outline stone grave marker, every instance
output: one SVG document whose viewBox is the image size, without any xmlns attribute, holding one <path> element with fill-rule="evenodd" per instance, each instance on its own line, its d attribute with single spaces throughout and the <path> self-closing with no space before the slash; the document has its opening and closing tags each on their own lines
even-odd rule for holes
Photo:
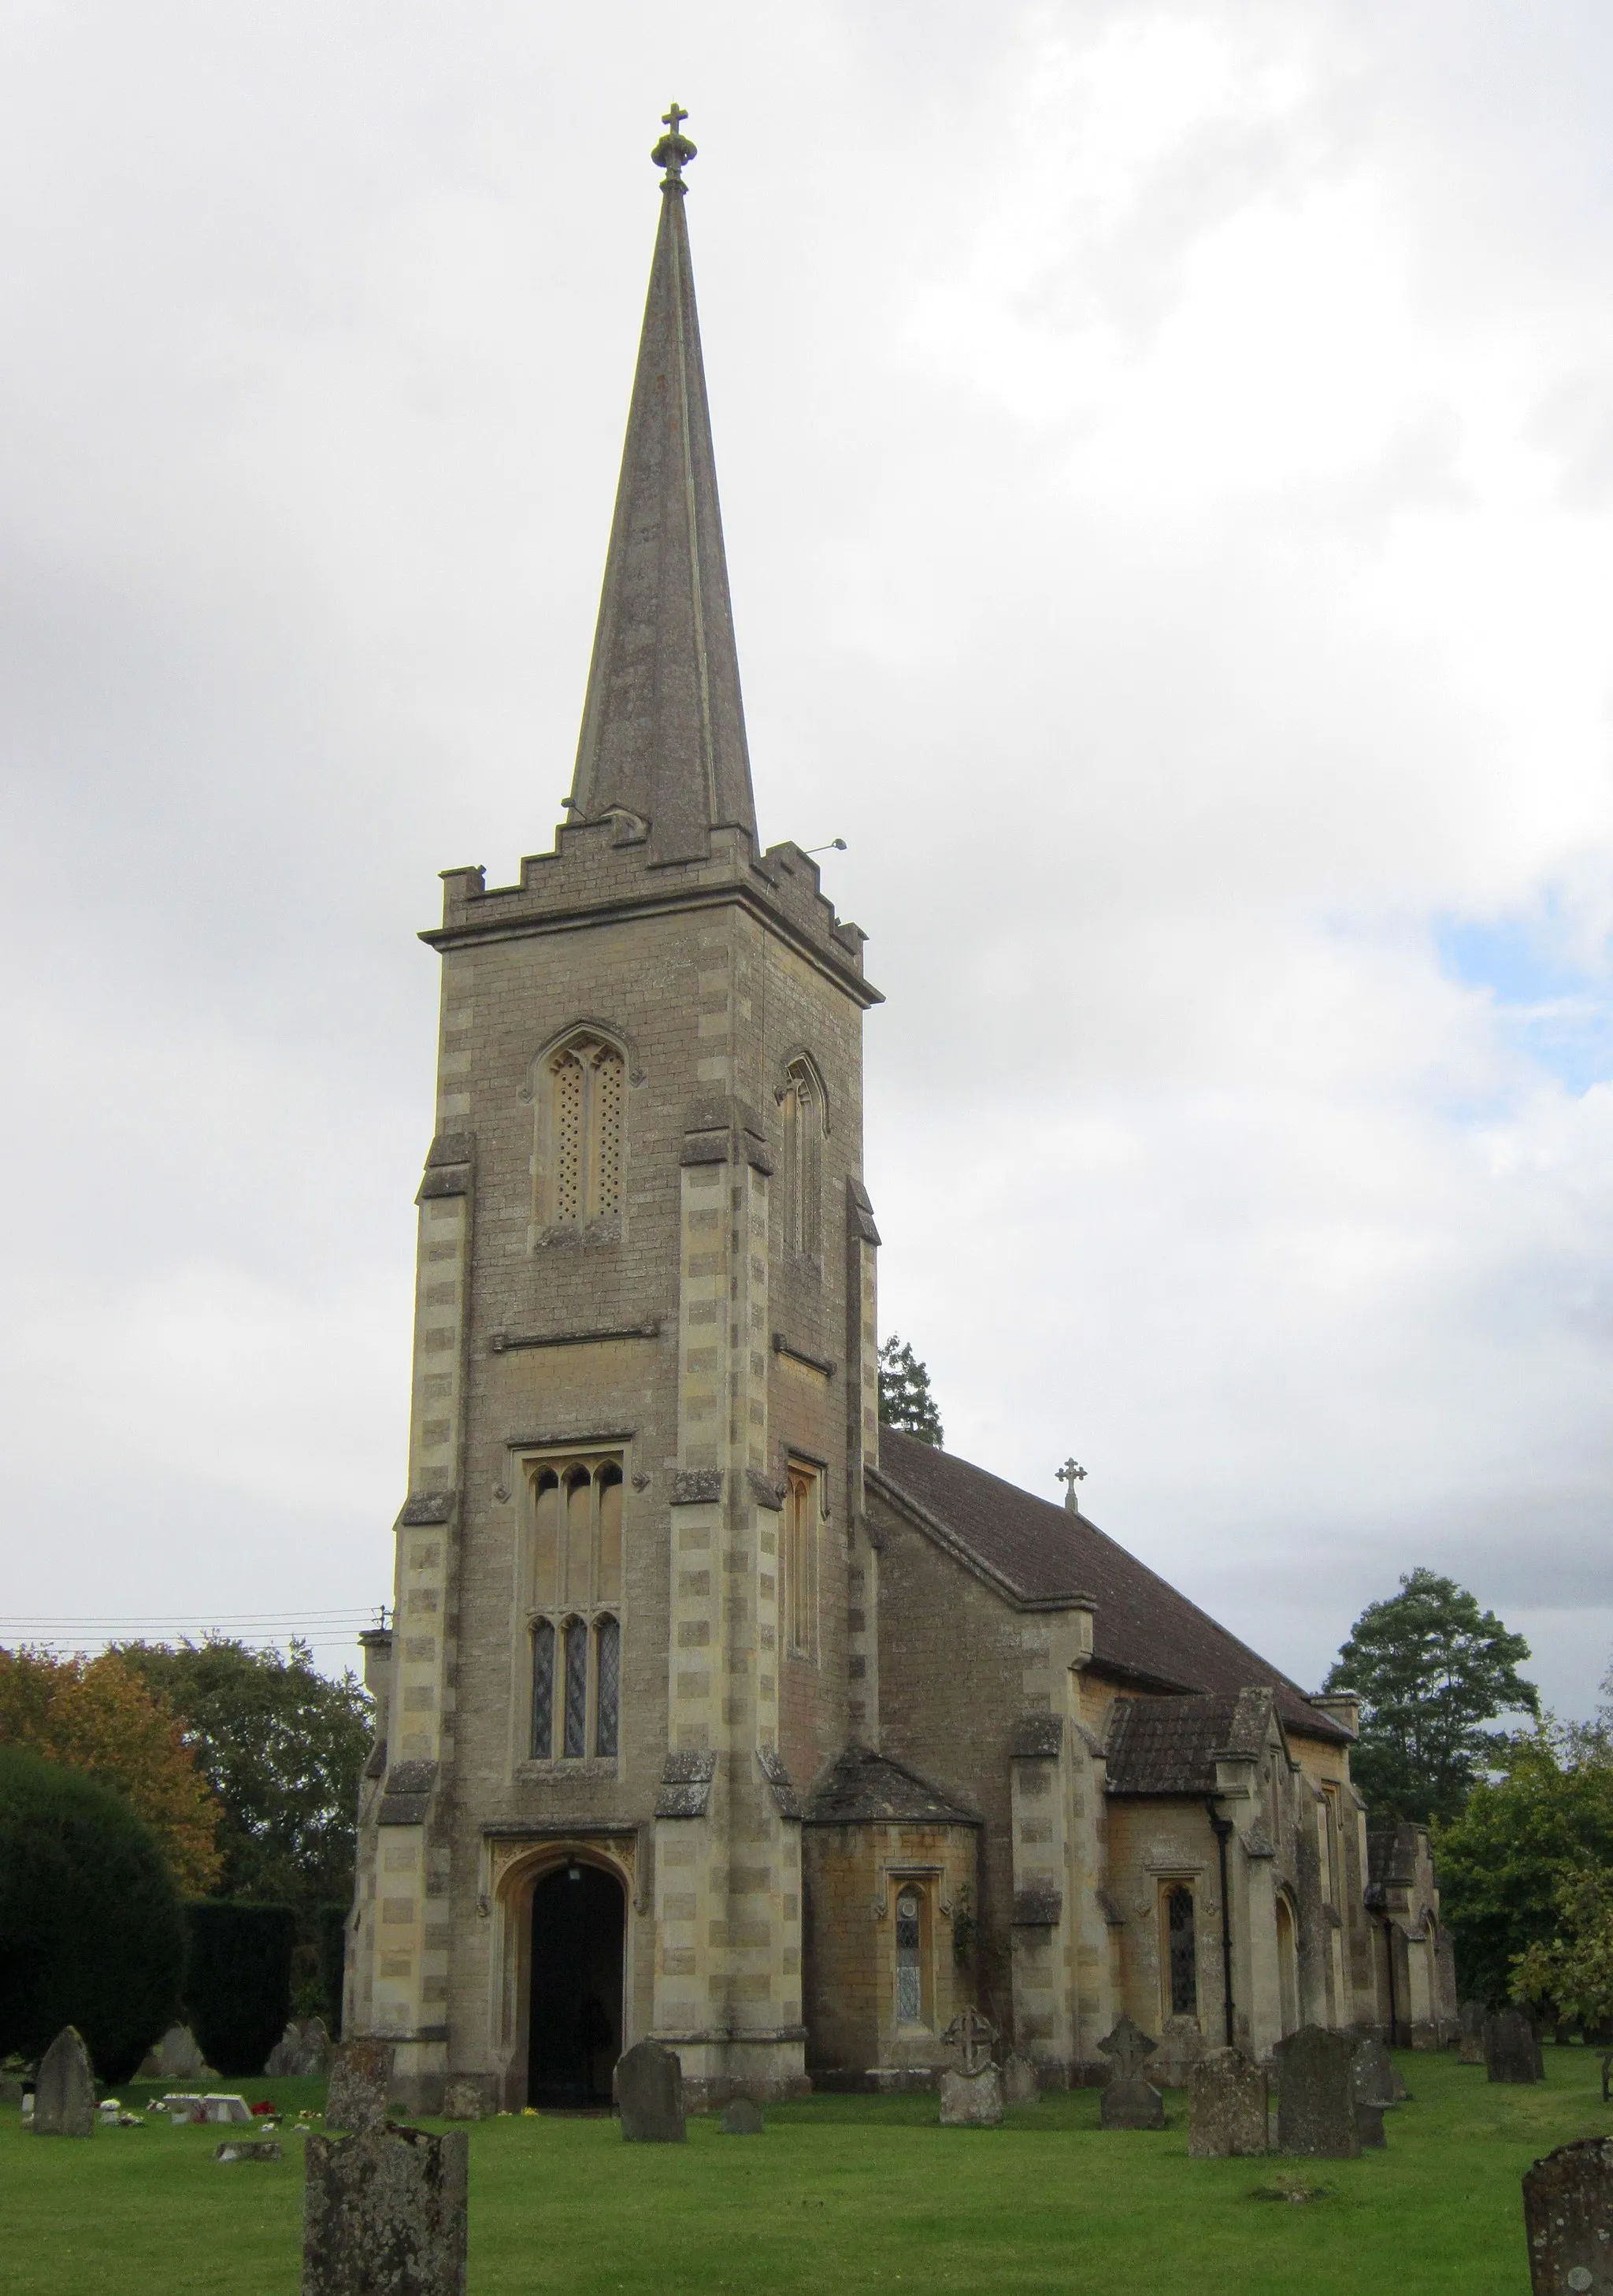
<svg viewBox="0 0 1613 2296">
<path fill-rule="evenodd" d="M 1461 2004 L 1458 2061 L 1461 2064 L 1477 2066 L 1485 2063 L 1485 2030 L 1486 2013 L 1483 2002 L 1470 2001 Z"/>
<path fill-rule="evenodd" d="M 445 2085 L 440 2117 L 450 2120 L 479 2121 L 484 2116 L 487 2108 L 483 2078 L 476 2075 L 450 2076 Z"/>
<path fill-rule="evenodd" d="M 343 2044 L 336 2052 L 332 2068 L 324 2118 L 326 2130 L 362 2133 L 380 2128 L 385 2124 L 393 2064 L 393 2045 L 380 2039 L 358 2039 Z"/>
<path fill-rule="evenodd" d="M 1109 2057 L 1112 2070 L 1100 2096 L 1100 2124 L 1106 2128 L 1145 2129 L 1164 2128 L 1165 2119 L 1162 2093 L 1143 2077 L 1142 2067 L 1158 2049 L 1158 2042 L 1124 2014 L 1109 2035 L 1099 2040 L 1097 2046 Z"/>
<path fill-rule="evenodd" d="M 387 2126 L 340 2137 L 311 2132 L 307 2140 L 302 2296 L 463 2296 L 466 2285 L 468 2138 L 463 2128 L 435 2136 L 415 2128 Z"/>
<path fill-rule="evenodd" d="M 1313 2158 L 1357 2158 L 1361 2144 L 1355 2104 L 1353 2074 L 1354 2044 L 1347 2037 L 1307 2024 L 1279 2043 L 1274 2053 L 1278 2060 L 1278 2148 L 1281 2152 Z"/>
<path fill-rule="evenodd" d="M 250 2123 L 252 2117 L 243 2095 L 210 2093 L 202 2097 L 203 2119 L 209 2122 L 227 2123 Z"/>
<path fill-rule="evenodd" d="M 56 2036 L 39 2064 L 31 2127 L 37 2136 L 89 2136 L 94 2132 L 96 2115 L 94 2078 L 86 2046 L 77 2030 L 70 2025 Z"/>
<path fill-rule="evenodd" d="M 1037 2102 L 1041 2094 L 1036 2067 L 1028 2058 L 1016 2052 L 1007 2056 L 1003 2068 L 1003 2101 L 1009 2105 L 1022 2105 Z"/>
<path fill-rule="evenodd" d="M 1183 2015 L 1174 2015 L 1163 2021 L 1158 2053 L 1149 2068 L 1155 2083 L 1165 2088 L 1187 2088 L 1191 2070 L 1205 2050 L 1204 2040 L 1196 2018 Z"/>
<path fill-rule="evenodd" d="M 959 2050 L 960 2063 L 943 2071 L 939 2084 L 939 2119 L 942 2126 L 996 2126 L 1002 2122 L 1003 2109 L 1003 2081 L 991 2054 L 996 2038 L 995 2028 L 977 2008 L 970 2006 L 954 2018 L 942 2036 L 944 2045 Z"/>
<path fill-rule="evenodd" d="M 1355 2043 L 1352 2080 L 1357 2102 L 1389 2105 L 1409 2101 L 1407 2091 L 1383 2039 L 1369 2037 Z"/>
<path fill-rule="evenodd" d="M 682 2143 L 686 2141 L 681 2062 L 676 2054 L 653 2039 L 645 2039 L 622 2054 L 615 2068 L 615 2085 L 624 2141 L 648 2143 Z"/>
<path fill-rule="evenodd" d="M 739 2097 L 731 2101 L 725 2109 L 722 2123 L 723 2134 L 743 2136 L 758 2135 L 764 2132 L 764 2117 L 760 2106 L 749 2097 Z"/>
<path fill-rule="evenodd" d="M 214 2160 L 218 2163 L 279 2161 L 283 2156 L 281 2144 L 272 2140 L 231 2140 L 220 2144 L 215 2148 Z"/>
<path fill-rule="evenodd" d="M 1358 2139 L 1362 2150 L 1387 2148 L 1387 2138 L 1384 2127 L 1384 2113 L 1393 2106 L 1388 2101 L 1356 2098 L 1354 2103 Z"/>
<path fill-rule="evenodd" d="M 1531 2019 L 1521 2010 L 1512 2006 L 1487 2018 L 1485 2028 L 1486 2067 L 1488 2080 L 1493 2083 L 1517 2084 L 1531 2083 L 1544 2077 L 1538 2037 Z"/>
<path fill-rule="evenodd" d="M 282 2038 L 271 2052 L 264 2068 L 266 2078 L 309 2077 L 328 2073 L 334 2048 L 323 2019 L 317 2016 L 288 2021 Z"/>
<path fill-rule="evenodd" d="M 1268 2152 L 1268 2084 L 1265 2070 L 1232 2046 L 1203 2053 L 1189 2073 L 1189 2154 L 1194 2158 L 1260 2157 Z"/>
<path fill-rule="evenodd" d="M 1533 2296 L 1613 2296 L 1613 2138 L 1591 2137 L 1563 2145 L 1534 2164 L 1523 2179 L 1523 2194 Z"/>
<path fill-rule="evenodd" d="M 197 2079 L 209 2070 L 193 2034 L 187 2026 L 176 2023 L 166 2030 L 141 2064 L 137 2078 L 180 2084 Z"/>
</svg>

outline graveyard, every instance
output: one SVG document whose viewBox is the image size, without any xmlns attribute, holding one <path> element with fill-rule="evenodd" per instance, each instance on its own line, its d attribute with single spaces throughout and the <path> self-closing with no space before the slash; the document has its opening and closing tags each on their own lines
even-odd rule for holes
<svg viewBox="0 0 1613 2296">
<path fill-rule="evenodd" d="M 1187 2094 L 1167 2091 L 1164 2128 L 1101 2128 L 1099 2091 L 1061 2091 L 1007 2110 L 999 2126 L 941 2128 L 937 2095 L 821 2096 L 767 2107 L 759 2136 L 726 2136 L 718 2115 L 691 2115 L 684 2144 L 626 2144 L 612 2115 L 501 2115 L 469 2127 L 470 2296 L 534 2292 L 804 2291 L 890 2284 L 1010 2296 L 1109 2285 L 1132 2296 L 1175 2296 L 1186 2285 L 1257 2295 L 1358 2296 L 1387 2277 L 1420 2296 L 1527 2296 L 1520 2179 L 1535 2160 L 1565 2143 L 1609 2131 L 1595 2051 L 1546 2045 L 1544 2082 L 1495 2085 L 1451 2051 L 1396 2054 L 1410 2099 L 1388 2112 L 1386 2146 L 1353 2159 L 1190 2158 Z M 322 2079 L 249 2081 L 250 2101 L 272 2100 L 282 2117 L 279 2161 L 218 2163 L 219 2127 L 174 2127 L 145 2109 L 161 2085 L 128 2084 L 119 2095 L 139 2128 L 100 2127 L 87 2142 L 42 2141 L 29 2135 L 14 2108 L 0 2115 L 0 2232 L 8 2296 L 75 2296 L 86 2286 L 294 2296 L 300 2284 L 306 2146 L 295 2117 L 323 2109 Z"/>
</svg>

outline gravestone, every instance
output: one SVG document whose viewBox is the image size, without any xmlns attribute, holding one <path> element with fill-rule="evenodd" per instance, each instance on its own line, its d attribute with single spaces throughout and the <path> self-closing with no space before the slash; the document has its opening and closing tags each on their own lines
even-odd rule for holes
<svg viewBox="0 0 1613 2296">
<path fill-rule="evenodd" d="M 435 2136 L 415 2128 L 388 2126 L 338 2138 L 314 2132 L 307 2136 L 302 2296 L 464 2296 L 466 2276 L 468 2138 L 463 2128 Z"/>
<path fill-rule="evenodd" d="M 1268 2151 L 1268 2084 L 1265 2070 L 1233 2046 L 1203 2053 L 1189 2074 L 1189 2154 L 1194 2158 L 1259 2157 Z"/>
<path fill-rule="evenodd" d="M 1358 2139 L 1362 2150 L 1387 2148 L 1387 2140 L 1384 2126 L 1384 2113 L 1393 2106 L 1387 2101 L 1358 2098 L 1355 2099 L 1355 2111 Z"/>
<path fill-rule="evenodd" d="M 0 2064 L 0 2108 L 19 2108 L 22 2101 L 25 2081 L 29 2079 L 29 2070 L 24 2059 L 13 2054 Z"/>
<path fill-rule="evenodd" d="M 1534 2164 L 1522 2180 L 1532 2296 L 1613 2296 L 1613 2138 L 1591 2137 L 1563 2145 Z"/>
<path fill-rule="evenodd" d="M 281 2144 L 272 2140 L 232 2140 L 222 2143 L 216 2147 L 213 2159 L 217 2163 L 279 2161 L 283 2156 Z"/>
<path fill-rule="evenodd" d="M 317 2016 L 288 2021 L 282 2038 L 271 2052 L 264 2070 L 266 2078 L 315 2077 L 329 2072 L 334 2046 L 323 2020 Z"/>
<path fill-rule="evenodd" d="M 1388 2105 L 1408 2101 L 1408 2093 L 1385 2043 L 1380 2038 L 1370 2038 L 1356 2042 L 1353 2070 L 1354 2091 L 1358 2103 L 1363 2102 Z"/>
<path fill-rule="evenodd" d="M 166 2030 L 142 2062 L 136 2078 L 177 2083 L 194 2081 L 208 2070 L 201 2050 L 189 2027 L 176 2023 Z"/>
<path fill-rule="evenodd" d="M 952 2067 L 943 2072 L 939 2085 L 939 2120 L 943 2127 L 986 2127 L 1001 2125 L 1003 2116 L 1003 2078 L 995 2066 L 988 2062 L 972 2072 Z"/>
<path fill-rule="evenodd" d="M 209 2122 L 237 2123 L 250 2123 L 252 2116 L 243 2095 L 227 2094 L 207 2094 L 202 2100 L 204 2120 Z"/>
<path fill-rule="evenodd" d="M 1158 2049 L 1158 2042 L 1124 2014 L 1110 2033 L 1100 2040 L 1097 2046 L 1109 2057 L 1112 2070 L 1100 2097 L 1100 2120 L 1104 2128 L 1150 2129 L 1166 2126 L 1162 2093 L 1142 2076 L 1142 2067 Z"/>
<path fill-rule="evenodd" d="M 1517 2084 L 1532 2083 L 1544 2077 L 1539 2042 L 1532 2020 L 1519 2008 L 1507 2008 L 1486 2019 L 1485 2030 L 1486 2067 L 1488 2080 L 1493 2083 Z"/>
<path fill-rule="evenodd" d="M 94 2133 L 96 2119 L 94 2078 L 86 2046 L 77 2030 L 70 2025 L 56 2036 L 41 2062 L 37 2079 L 32 2128 L 37 2136 L 89 2136 Z"/>
<path fill-rule="evenodd" d="M 1187 2088 L 1191 2069 L 1205 2052 L 1205 2043 L 1196 2018 L 1175 2014 L 1163 2021 L 1158 2053 L 1148 2068 L 1154 2082 L 1164 2088 Z"/>
<path fill-rule="evenodd" d="M 377 2038 L 348 2041 L 336 2050 L 331 2073 L 323 2121 L 327 2130 L 364 2133 L 384 2126 L 393 2065 L 393 2046 Z"/>
<path fill-rule="evenodd" d="M 481 2077 L 475 2075 L 451 2076 L 445 2085 L 440 2117 L 450 2120 L 479 2121 L 486 2112 L 485 2086 Z"/>
<path fill-rule="evenodd" d="M 624 2141 L 649 2143 L 682 2143 L 686 2141 L 681 2062 L 675 2053 L 651 2038 L 637 2043 L 618 2059 L 615 2070 L 615 2084 Z"/>
<path fill-rule="evenodd" d="M 741 2097 L 732 2100 L 725 2109 L 722 2123 L 723 2134 L 743 2136 L 758 2135 L 764 2132 L 764 2119 L 761 2108 L 751 2098 Z"/>
<path fill-rule="evenodd" d="M 1003 2068 L 1003 2087 L 1005 2104 L 1017 2106 L 1038 2102 L 1040 2088 L 1036 2067 L 1029 2060 L 1016 2052 L 1007 2056 Z"/>
<path fill-rule="evenodd" d="M 1485 2004 L 1476 2001 L 1468 2001 L 1461 2005 L 1458 2061 L 1461 2064 L 1476 2066 L 1485 2063 L 1485 2029 L 1486 2019 Z"/>
<path fill-rule="evenodd" d="M 1357 2158 L 1361 2148 L 1355 2106 L 1353 2075 L 1354 2043 L 1347 2037 L 1312 2024 L 1305 2026 L 1278 2043 L 1274 2053 L 1278 2061 L 1278 2150 L 1304 2158 Z"/>
</svg>

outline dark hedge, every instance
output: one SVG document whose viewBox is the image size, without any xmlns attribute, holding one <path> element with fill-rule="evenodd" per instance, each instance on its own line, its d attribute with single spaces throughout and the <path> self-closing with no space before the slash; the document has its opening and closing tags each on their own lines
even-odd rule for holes
<svg viewBox="0 0 1613 2296">
<path fill-rule="evenodd" d="M 98 2078 L 115 2087 L 127 2081 L 176 2010 L 185 1956 L 185 1931 L 181 1906 L 154 1835 L 117 1792 L 18 1747 L 0 1747 L 0 2055 L 14 2051 L 36 2059 L 69 2022 L 82 2032 Z"/>
<path fill-rule="evenodd" d="M 207 2062 L 223 2073 L 236 2077 L 259 2076 L 290 2016 L 291 1967 L 298 1926 L 296 1912 L 291 1906 L 217 1899 L 191 1899 L 184 1907 L 191 1944 L 184 1973 L 184 1998 L 191 2025 Z"/>
</svg>

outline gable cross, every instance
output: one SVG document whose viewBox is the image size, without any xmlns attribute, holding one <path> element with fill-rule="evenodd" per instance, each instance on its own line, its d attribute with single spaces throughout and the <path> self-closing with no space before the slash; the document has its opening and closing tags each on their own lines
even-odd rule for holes
<svg viewBox="0 0 1613 2296">
<path fill-rule="evenodd" d="M 662 188 L 682 188 L 682 172 L 684 166 L 696 156 L 696 146 L 681 133 L 682 124 L 690 115 L 675 99 L 661 121 L 669 131 L 656 145 L 651 155 L 653 163 L 667 169 L 662 180 Z"/>
<path fill-rule="evenodd" d="M 1056 1473 L 1056 1479 L 1067 1486 L 1064 1505 L 1067 1511 L 1078 1513 L 1079 1510 L 1077 1488 L 1079 1481 L 1085 1479 L 1086 1472 L 1071 1456 Z"/>
</svg>

